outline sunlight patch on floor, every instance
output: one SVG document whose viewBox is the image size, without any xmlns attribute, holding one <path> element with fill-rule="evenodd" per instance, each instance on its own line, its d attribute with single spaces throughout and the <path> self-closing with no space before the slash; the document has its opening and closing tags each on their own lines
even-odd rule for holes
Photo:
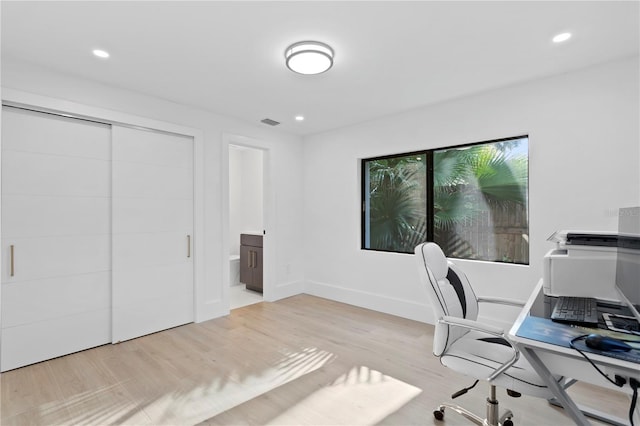
<svg viewBox="0 0 640 426">
<path fill-rule="evenodd" d="M 144 409 L 148 416 L 154 421 L 161 424 L 171 424 L 180 420 L 195 424 L 228 410 L 320 368 L 335 358 L 332 353 L 316 348 L 306 348 L 298 352 L 287 352 L 270 368 L 266 369 L 259 374 L 246 377 L 240 381 L 231 380 L 226 383 L 222 393 L 218 382 L 213 382 L 207 385 L 195 385 L 191 386 L 187 383 L 183 383 L 178 390 L 164 395 L 149 403 Z"/>
<path fill-rule="evenodd" d="M 82 392 L 66 399 L 44 404 L 23 414 L 15 419 L 18 423 L 29 424 L 55 424 L 51 419 L 57 419 L 61 417 L 59 411 L 65 411 L 67 417 L 71 418 L 73 424 L 116 424 L 124 422 L 139 425 L 148 425 L 152 423 L 145 413 L 136 406 L 124 392 L 120 385 L 112 385 L 93 391 Z"/>
<path fill-rule="evenodd" d="M 353 368 L 348 372 L 338 378 L 331 384 L 317 391 L 303 399 L 299 403 L 269 422 L 274 425 L 293 424 L 300 424 L 300 419 L 305 419 L 306 424 L 318 424 L 371 425 L 379 422 L 400 408 L 421 393 L 421 389 L 399 380 L 363 366 Z"/>
</svg>

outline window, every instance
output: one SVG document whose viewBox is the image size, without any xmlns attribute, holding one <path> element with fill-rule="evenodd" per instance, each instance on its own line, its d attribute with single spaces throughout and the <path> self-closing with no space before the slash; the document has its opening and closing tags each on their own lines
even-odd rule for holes
<svg viewBox="0 0 640 426">
<path fill-rule="evenodd" d="M 427 209 L 426 196 L 427 192 L 426 171 L 426 158 L 424 154 L 406 155 L 368 160 L 364 161 L 366 195 L 365 200 L 365 248 L 388 251 L 407 252 L 413 252 L 414 247 L 426 238 L 426 225 Z"/>
<path fill-rule="evenodd" d="M 525 264 L 529 263 L 528 227 L 528 138 L 524 136 L 474 144 L 362 160 L 363 188 L 362 249 L 411 253 L 416 245 L 424 241 L 433 241 L 439 244 L 449 257 Z"/>
</svg>

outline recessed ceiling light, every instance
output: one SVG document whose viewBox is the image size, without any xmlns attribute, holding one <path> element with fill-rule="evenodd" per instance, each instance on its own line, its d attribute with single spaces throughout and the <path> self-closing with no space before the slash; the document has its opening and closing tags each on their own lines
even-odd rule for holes
<svg viewBox="0 0 640 426">
<path fill-rule="evenodd" d="M 571 38 L 572 34 L 568 32 L 564 32 L 566 33 L 561 33 L 553 37 L 553 39 L 552 39 L 554 43 L 560 43 L 566 41 Z"/>
<path fill-rule="evenodd" d="M 323 43 L 314 41 L 304 41 L 295 43 L 287 48 L 285 52 L 286 64 L 289 69 L 297 73 L 306 75 L 319 74 L 324 72 L 331 68 L 333 64 L 334 51 L 331 47 Z"/>
<path fill-rule="evenodd" d="M 305 119 L 304 116 L 300 115 L 296 116 L 295 115 L 295 120 L 298 121 L 303 121 Z"/>
<path fill-rule="evenodd" d="M 110 54 L 107 51 L 99 49 L 94 49 L 92 52 L 94 56 L 104 59 L 109 58 Z"/>
</svg>

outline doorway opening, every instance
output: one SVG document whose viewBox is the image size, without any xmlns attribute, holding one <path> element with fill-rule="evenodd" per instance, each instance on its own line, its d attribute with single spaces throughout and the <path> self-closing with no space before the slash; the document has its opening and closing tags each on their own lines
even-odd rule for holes
<svg viewBox="0 0 640 426">
<path fill-rule="evenodd" d="M 229 293 L 230 309 L 233 309 L 261 302 L 263 298 L 263 265 L 262 244 L 264 225 L 264 153 L 262 149 L 230 144 L 229 149 L 229 266 Z"/>
</svg>

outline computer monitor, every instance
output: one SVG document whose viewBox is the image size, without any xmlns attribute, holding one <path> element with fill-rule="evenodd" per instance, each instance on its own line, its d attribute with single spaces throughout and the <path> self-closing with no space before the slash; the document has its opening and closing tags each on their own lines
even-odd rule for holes
<svg viewBox="0 0 640 426">
<path fill-rule="evenodd" d="M 621 208 L 619 212 L 619 226 L 616 262 L 616 286 L 623 300 L 630 308 L 636 320 L 640 323 L 640 207 L 633 207 L 631 208 Z"/>
</svg>

